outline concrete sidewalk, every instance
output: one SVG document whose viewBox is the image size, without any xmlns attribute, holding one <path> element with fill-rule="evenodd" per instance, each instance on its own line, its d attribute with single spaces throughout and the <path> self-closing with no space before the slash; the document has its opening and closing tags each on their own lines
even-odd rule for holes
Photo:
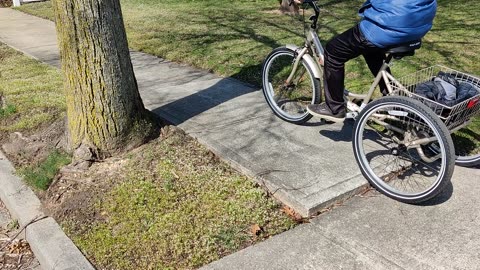
<svg viewBox="0 0 480 270">
<path fill-rule="evenodd" d="M 176 124 L 208 146 L 239 169 L 265 184 L 276 196 L 305 216 L 313 213 L 325 204 L 357 189 L 367 182 L 360 175 L 352 154 L 350 138 L 352 124 L 321 126 L 313 123 L 309 126 L 296 126 L 285 123 L 273 117 L 258 90 L 235 80 L 224 78 L 137 52 L 132 52 L 132 59 L 143 99 L 147 107 Z M 353 198 L 345 204 L 302 225 L 208 265 L 204 269 L 480 269 L 480 195 L 480 170 L 457 167 L 450 188 L 434 201 L 418 206 L 399 203 L 380 195 Z M 0 40 L 41 60 L 54 65 L 58 62 L 58 52 L 54 58 L 52 43 L 55 38 L 53 23 L 7 9 L 0 9 Z M 28 35 L 42 36 L 43 43 L 37 40 L 28 42 Z"/>
<path fill-rule="evenodd" d="M 275 117 L 268 107 L 259 89 L 230 78 L 224 78 L 186 66 L 172 63 L 154 56 L 132 51 L 131 55 L 142 98 L 146 107 L 181 128 L 201 142 L 236 168 L 265 186 L 278 199 L 293 208 L 303 216 L 309 216 L 328 204 L 353 193 L 367 183 L 359 171 L 353 155 L 351 143 L 352 123 L 348 121 L 345 126 L 339 125 L 321 125 L 313 121 L 304 126 L 298 126 L 284 122 Z M 55 29 L 52 22 L 9 9 L 0 9 L 0 41 L 51 65 L 59 67 L 59 60 Z"/>
<path fill-rule="evenodd" d="M 427 269 L 480 269 L 480 189 L 480 170 L 457 167 L 455 171 L 452 186 L 443 194 L 428 204 L 417 206 L 400 203 L 381 195 L 363 197 L 356 197 L 330 212 L 313 219 L 311 223 L 299 226 L 294 229 L 228 256 L 202 268 L 202 270 L 223 269 L 343 269 L 410 269 L 414 270 Z"/>
</svg>

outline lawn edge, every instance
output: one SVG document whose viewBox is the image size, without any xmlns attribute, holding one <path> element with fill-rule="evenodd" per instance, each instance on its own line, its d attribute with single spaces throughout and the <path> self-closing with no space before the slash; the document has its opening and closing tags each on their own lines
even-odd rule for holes
<svg viewBox="0 0 480 270">
<path fill-rule="evenodd" d="M 72 270 L 77 269 L 95 269 L 65 233 L 54 219 L 44 214 L 42 210 L 41 202 L 32 190 L 22 182 L 21 178 L 15 175 L 15 169 L 0 149 L 0 188 L 0 198 L 14 219 L 18 220 L 20 228 L 25 228 L 25 233 L 26 239 L 39 262 L 42 269 Z"/>
</svg>

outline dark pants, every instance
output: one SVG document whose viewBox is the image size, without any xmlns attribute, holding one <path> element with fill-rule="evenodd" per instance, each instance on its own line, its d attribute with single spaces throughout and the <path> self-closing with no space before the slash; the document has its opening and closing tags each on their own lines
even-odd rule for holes
<svg viewBox="0 0 480 270">
<path fill-rule="evenodd" d="M 334 38 L 326 44 L 325 53 L 325 62 L 324 66 L 325 78 L 325 100 L 332 113 L 336 114 L 345 109 L 344 94 L 345 63 L 349 60 L 357 57 L 362 54 L 371 72 L 376 76 L 382 65 L 385 58 L 384 49 L 378 47 L 367 41 L 361 32 L 358 25 L 357 25 Z M 380 86 L 382 93 L 387 94 L 385 82 L 381 79 Z"/>
</svg>

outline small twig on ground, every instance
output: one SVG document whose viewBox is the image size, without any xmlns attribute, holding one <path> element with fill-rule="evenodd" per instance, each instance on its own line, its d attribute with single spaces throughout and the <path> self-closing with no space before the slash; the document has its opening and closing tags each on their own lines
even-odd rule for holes
<svg viewBox="0 0 480 270">
<path fill-rule="evenodd" d="M 62 197 L 65 193 L 69 191 L 69 188 L 73 186 L 73 184 L 68 184 L 70 185 L 66 186 L 64 190 L 58 194 L 57 195 L 54 201 L 54 202 L 58 202 Z"/>
<path fill-rule="evenodd" d="M 49 216 L 41 215 L 43 216 L 38 215 L 35 217 L 19 229 L 19 231 L 7 242 L 0 248 L 0 251 L 4 250 L 7 247 L 16 239 L 25 228 L 31 224 L 39 221 L 44 219 L 48 217 Z"/>
</svg>

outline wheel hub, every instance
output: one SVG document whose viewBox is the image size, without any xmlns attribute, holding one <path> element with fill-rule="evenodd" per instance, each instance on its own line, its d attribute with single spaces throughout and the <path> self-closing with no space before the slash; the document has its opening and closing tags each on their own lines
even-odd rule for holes
<svg viewBox="0 0 480 270">
<path fill-rule="evenodd" d="M 391 151 L 390 149 L 392 155 L 397 156 L 406 151 L 407 149 L 408 148 L 404 145 L 402 144 L 392 148 L 391 147 Z"/>
</svg>

